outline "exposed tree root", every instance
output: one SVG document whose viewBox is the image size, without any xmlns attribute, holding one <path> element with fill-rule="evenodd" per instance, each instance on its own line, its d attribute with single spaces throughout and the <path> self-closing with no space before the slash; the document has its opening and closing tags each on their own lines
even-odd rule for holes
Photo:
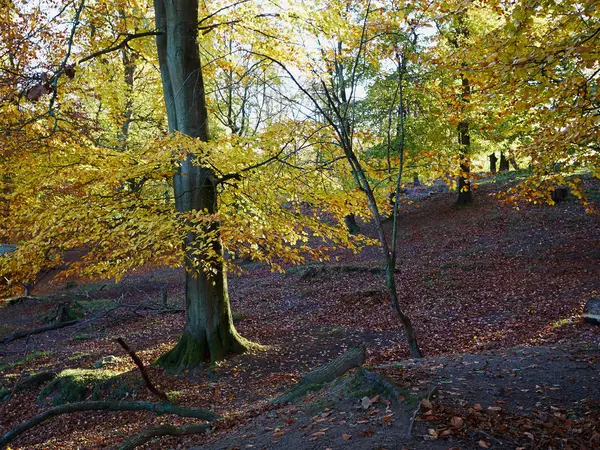
<svg viewBox="0 0 600 450">
<path fill-rule="evenodd" d="M 253 343 L 240 336 L 236 331 L 222 330 L 222 333 L 216 333 L 209 339 L 206 337 L 199 339 L 194 338 L 191 333 L 185 331 L 175 347 L 158 358 L 157 364 L 166 369 L 171 369 L 177 372 L 181 372 L 187 370 L 192 369 L 203 363 L 214 363 L 230 355 L 241 354 L 253 349 L 258 349 L 262 348 L 259 344 Z"/>
<path fill-rule="evenodd" d="M 303 375 L 301 380 L 288 391 L 275 399 L 272 403 L 281 404 L 291 402 L 306 394 L 312 388 L 332 381 L 346 373 L 350 369 L 361 366 L 364 362 L 366 357 L 366 347 L 362 344 L 357 347 L 350 349 L 341 355 L 326 364 L 319 367 Z"/>
<path fill-rule="evenodd" d="M 184 417 L 189 417 L 211 421 L 219 418 L 216 414 L 208 410 L 202 408 L 184 407 L 168 404 L 145 402 L 94 401 L 85 401 L 83 402 L 71 403 L 52 408 L 39 414 L 31 419 L 22 423 L 6 433 L 0 439 L 0 447 L 5 446 L 17 437 L 32 428 L 56 416 L 68 413 L 86 411 L 148 411 L 157 414 L 172 414 Z"/>
<path fill-rule="evenodd" d="M 422 402 L 420 401 L 410 420 L 409 425 L 407 432 L 407 439 L 411 440 L 412 436 L 412 431 L 417 417 L 420 413 L 422 409 Z M 434 387 L 428 394 L 426 397 L 427 400 L 431 400 L 437 394 L 439 390 L 438 387 Z"/>
<path fill-rule="evenodd" d="M 119 450 L 132 450 L 156 437 L 169 436 L 181 436 L 193 434 L 203 434 L 208 428 L 208 424 L 187 424 L 180 427 L 176 427 L 171 425 L 160 425 L 147 428 L 137 435 L 127 439 L 121 447 L 119 447 Z"/>
<path fill-rule="evenodd" d="M 157 389 L 150 379 L 145 367 L 142 362 L 133 350 L 126 343 L 123 338 L 117 338 L 116 341 L 130 356 L 138 368 L 146 385 L 150 391 L 162 400 L 170 402 L 168 396 L 163 392 Z"/>
</svg>

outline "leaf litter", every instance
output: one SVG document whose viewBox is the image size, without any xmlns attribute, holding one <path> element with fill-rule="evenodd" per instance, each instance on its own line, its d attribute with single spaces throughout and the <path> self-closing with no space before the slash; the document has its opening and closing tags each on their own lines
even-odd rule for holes
<svg viewBox="0 0 600 450">
<path fill-rule="evenodd" d="M 562 446 L 566 448 L 594 448 L 598 443 L 599 328 L 581 322 L 582 302 L 600 291 L 600 222 L 597 216 L 584 215 L 581 206 L 567 201 L 553 208 L 527 207 L 518 211 L 499 207 L 483 185 L 472 209 L 453 208 L 453 194 L 439 194 L 422 201 L 419 208 L 408 211 L 401 220 L 400 267 L 397 276 L 401 301 L 415 324 L 428 359 L 418 363 L 410 360 L 401 332 L 384 293 L 377 248 L 366 248 L 357 256 L 341 250 L 332 254 L 335 275 L 317 271 L 303 278 L 301 269 L 285 275 L 274 274 L 260 264 L 247 264 L 243 275 L 230 278 L 230 292 L 238 330 L 247 338 L 269 346 L 262 352 L 230 358 L 219 365 L 173 377 L 151 363 L 177 341 L 184 322 L 184 313 L 160 314 L 150 309 L 120 310 L 80 328 L 58 330 L 0 347 L 3 386 L 11 386 L 17 376 L 45 369 L 90 368 L 94 362 L 108 355 L 123 356 L 113 339 L 123 335 L 145 364 L 153 382 L 183 405 L 210 407 L 225 417 L 209 435 L 156 440 L 146 448 L 190 448 L 201 444 L 220 449 L 219 443 L 244 446 L 279 445 L 273 438 L 296 439 L 296 447 L 365 448 L 365 439 L 391 448 L 406 435 L 407 419 L 435 385 L 440 393 L 417 416 L 411 446 L 415 448 L 485 448 Z M 269 401 L 299 379 L 300 374 L 325 362 L 360 341 L 369 346 L 369 366 L 390 366 L 376 370 L 404 390 L 396 409 L 370 397 L 342 410 L 332 407 L 326 417 L 307 414 L 305 406 L 271 407 Z M 132 413 L 81 413 L 59 417 L 35 429 L 14 443 L 14 449 L 109 448 L 148 425 L 166 423 L 181 425 L 189 420 Z M 159 298 L 160 287 L 168 285 L 172 306 L 183 306 L 182 271 L 147 267 L 132 274 L 119 284 L 80 284 L 79 293 L 92 300 L 125 298 L 129 302 L 143 305 Z M 10 332 L 39 324 L 38 312 L 50 312 L 58 300 L 53 295 L 73 295 L 48 282 L 37 287 L 40 303 L 5 304 L 0 310 L 0 328 Z M 0 434 L 41 410 L 34 391 L 24 389 L 0 405 Z M 129 395 L 132 400 L 152 400 L 152 394 L 143 387 Z M 130 359 L 118 360 L 115 371 L 136 370 Z M 22 358 L 33 350 L 45 352 L 42 358 Z M 370 224 L 363 224 L 363 233 L 372 234 Z"/>
</svg>

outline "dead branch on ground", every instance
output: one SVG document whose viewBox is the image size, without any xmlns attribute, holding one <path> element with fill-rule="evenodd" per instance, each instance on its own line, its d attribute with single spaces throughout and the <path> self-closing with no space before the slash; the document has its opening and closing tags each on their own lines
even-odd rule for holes
<svg viewBox="0 0 600 450">
<path fill-rule="evenodd" d="M 150 391 L 158 397 L 166 402 L 170 402 L 168 396 L 163 392 L 156 388 L 150 379 L 145 367 L 140 359 L 132 349 L 126 343 L 123 338 L 120 337 L 115 340 L 129 355 L 132 359 L 138 368 L 146 385 Z"/>
</svg>

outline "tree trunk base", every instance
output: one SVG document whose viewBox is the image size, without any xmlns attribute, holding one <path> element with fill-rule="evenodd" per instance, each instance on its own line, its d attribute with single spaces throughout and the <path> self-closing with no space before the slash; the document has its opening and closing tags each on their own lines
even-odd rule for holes
<svg viewBox="0 0 600 450">
<path fill-rule="evenodd" d="M 161 367 L 179 372 L 192 369 L 204 363 L 208 363 L 212 364 L 231 355 L 244 353 L 252 349 L 261 349 L 260 345 L 249 341 L 239 335 L 235 330 L 228 329 L 224 332 L 216 332 L 209 338 L 205 337 L 200 339 L 193 337 L 190 332 L 185 331 L 176 346 L 158 358 L 156 362 Z"/>
<path fill-rule="evenodd" d="M 345 224 L 347 229 L 350 234 L 356 234 L 360 232 L 360 228 L 356 221 L 355 215 L 353 214 L 349 214 L 344 217 Z"/>
<path fill-rule="evenodd" d="M 456 204 L 459 205 L 469 205 L 473 203 L 473 200 L 472 191 L 468 190 L 470 191 L 463 191 L 459 192 L 458 199 Z"/>
</svg>

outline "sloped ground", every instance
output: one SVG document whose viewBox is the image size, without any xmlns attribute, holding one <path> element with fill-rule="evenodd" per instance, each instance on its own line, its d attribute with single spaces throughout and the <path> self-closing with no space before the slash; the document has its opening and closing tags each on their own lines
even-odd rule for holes
<svg viewBox="0 0 600 450">
<path fill-rule="evenodd" d="M 400 251 L 402 263 L 397 277 L 403 304 L 416 326 L 423 348 L 428 355 L 444 355 L 448 362 L 429 362 L 414 367 L 381 371 L 408 392 L 407 399 L 425 395 L 436 385 L 440 390 L 439 409 L 447 399 L 461 411 L 436 410 L 435 401 L 430 415 L 440 420 L 459 416 L 469 423 L 468 408 L 480 403 L 486 414 L 497 399 L 498 379 L 514 380 L 506 370 L 529 375 L 518 384 L 506 384 L 509 400 L 519 399 L 524 410 L 511 409 L 511 414 L 529 414 L 532 408 L 559 408 L 561 414 L 585 398 L 589 417 L 599 397 L 595 351 L 600 341 L 600 327 L 582 323 L 580 315 L 584 300 L 600 293 L 600 219 L 586 214 L 573 200 L 553 207 L 524 207 L 519 211 L 501 207 L 488 195 L 499 188 L 491 183 L 478 189 L 473 207 L 454 208 L 454 193 L 441 193 L 422 200 L 402 217 Z M 327 361 L 358 341 L 367 343 L 370 353 L 368 364 L 374 367 L 409 357 L 397 322 L 386 300 L 376 247 L 355 255 L 339 250 L 338 260 L 327 265 L 295 268 L 287 274 L 274 274 L 260 265 L 246 265 L 247 274 L 229 279 L 237 329 L 248 338 L 269 346 L 264 352 L 232 358 L 217 367 L 178 377 L 168 376 L 156 367 L 149 367 L 150 376 L 163 390 L 172 393 L 182 405 L 210 407 L 229 418 L 215 432 L 228 434 L 231 446 L 268 445 L 273 433 L 266 433 L 263 441 L 234 440 L 253 417 L 259 421 L 254 433 L 293 414 L 285 409 L 273 412 L 275 418 L 261 417 L 269 400 L 294 382 L 300 373 Z M 0 310 L 0 335 L 39 325 L 59 301 L 75 297 L 96 320 L 0 346 L 2 384 L 11 387 L 21 374 L 42 369 L 89 368 L 95 361 L 109 354 L 118 356 L 114 370 L 128 371 L 135 367 L 113 340 L 122 335 L 147 365 L 174 343 L 183 327 L 184 313 L 164 314 L 148 307 L 159 298 L 160 287 L 168 284 L 171 303 L 182 305 L 183 281 L 182 272 L 162 269 L 141 271 L 117 285 L 110 283 L 83 284 L 69 291 L 59 286 L 41 286 L 38 293 L 55 293 L 50 297 L 3 306 Z M 149 424 L 186 422 L 182 419 L 153 416 L 145 413 L 81 413 L 54 419 L 15 442 L 14 449 L 109 448 Z M 408 411 L 397 410 L 393 420 L 384 423 L 385 405 L 378 404 L 378 424 L 348 422 L 314 437 L 303 427 L 311 424 L 316 414 L 302 412 L 295 422 L 298 434 L 290 433 L 297 448 L 347 448 L 388 447 L 405 431 Z M 15 392 L 8 402 L 0 403 L 0 434 L 39 411 L 34 390 Z M 474 437 L 460 427 L 446 435 L 461 439 L 460 444 L 422 439 L 429 429 L 443 429 L 444 424 L 419 422 L 413 429 L 414 440 L 406 445 L 424 448 L 477 447 L 482 438 L 491 445 L 500 445 L 481 434 Z M 543 345 L 548 349 L 518 364 L 504 354 L 508 348 Z M 188 448 L 204 440 L 199 436 L 156 441 L 150 448 Z M 574 372 L 575 382 L 545 380 L 544 375 L 561 372 L 563 366 Z M 577 348 L 587 353 L 589 369 L 576 368 Z M 485 369 L 470 360 L 483 352 L 493 352 Z M 600 184 L 588 180 L 588 192 L 600 199 Z M 129 396 L 135 399 L 153 399 L 144 387 Z M 372 434 L 373 441 L 360 447 L 360 434 Z M 467 351 L 475 356 L 458 357 L 460 364 L 450 355 Z M 550 403 L 538 399 L 543 392 L 550 396 Z M 425 367 L 443 365 L 435 374 Z M 115 308 L 103 317 L 97 313 Z M 362 231 L 373 233 L 367 224 Z M 354 412 L 348 404 L 341 409 Z M 590 385 L 589 394 L 580 390 Z M 340 435 L 352 435 L 346 442 Z M 272 448 L 286 448 L 277 443 Z"/>
<path fill-rule="evenodd" d="M 493 448 L 598 448 L 600 441 L 600 347 L 583 344 L 564 343 L 553 347 L 518 348 L 481 354 L 458 354 L 447 357 L 432 357 L 419 361 L 410 360 L 384 368 L 373 369 L 396 385 L 395 398 L 373 389 L 366 404 L 347 395 L 339 395 L 338 381 L 321 393 L 307 397 L 304 402 L 262 415 L 232 432 L 228 430 L 216 432 L 216 441 L 198 448 L 217 450 L 237 448 L 326 449 L 386 449 L 485 448 L 486 444 Z M 433 393 L 433 399 L 429 405 L 427 398 Z M 538 422 L 532 427 L 530 418 Z M 355 373 L 342 379 L 351 379 Z"/>
</svg>

